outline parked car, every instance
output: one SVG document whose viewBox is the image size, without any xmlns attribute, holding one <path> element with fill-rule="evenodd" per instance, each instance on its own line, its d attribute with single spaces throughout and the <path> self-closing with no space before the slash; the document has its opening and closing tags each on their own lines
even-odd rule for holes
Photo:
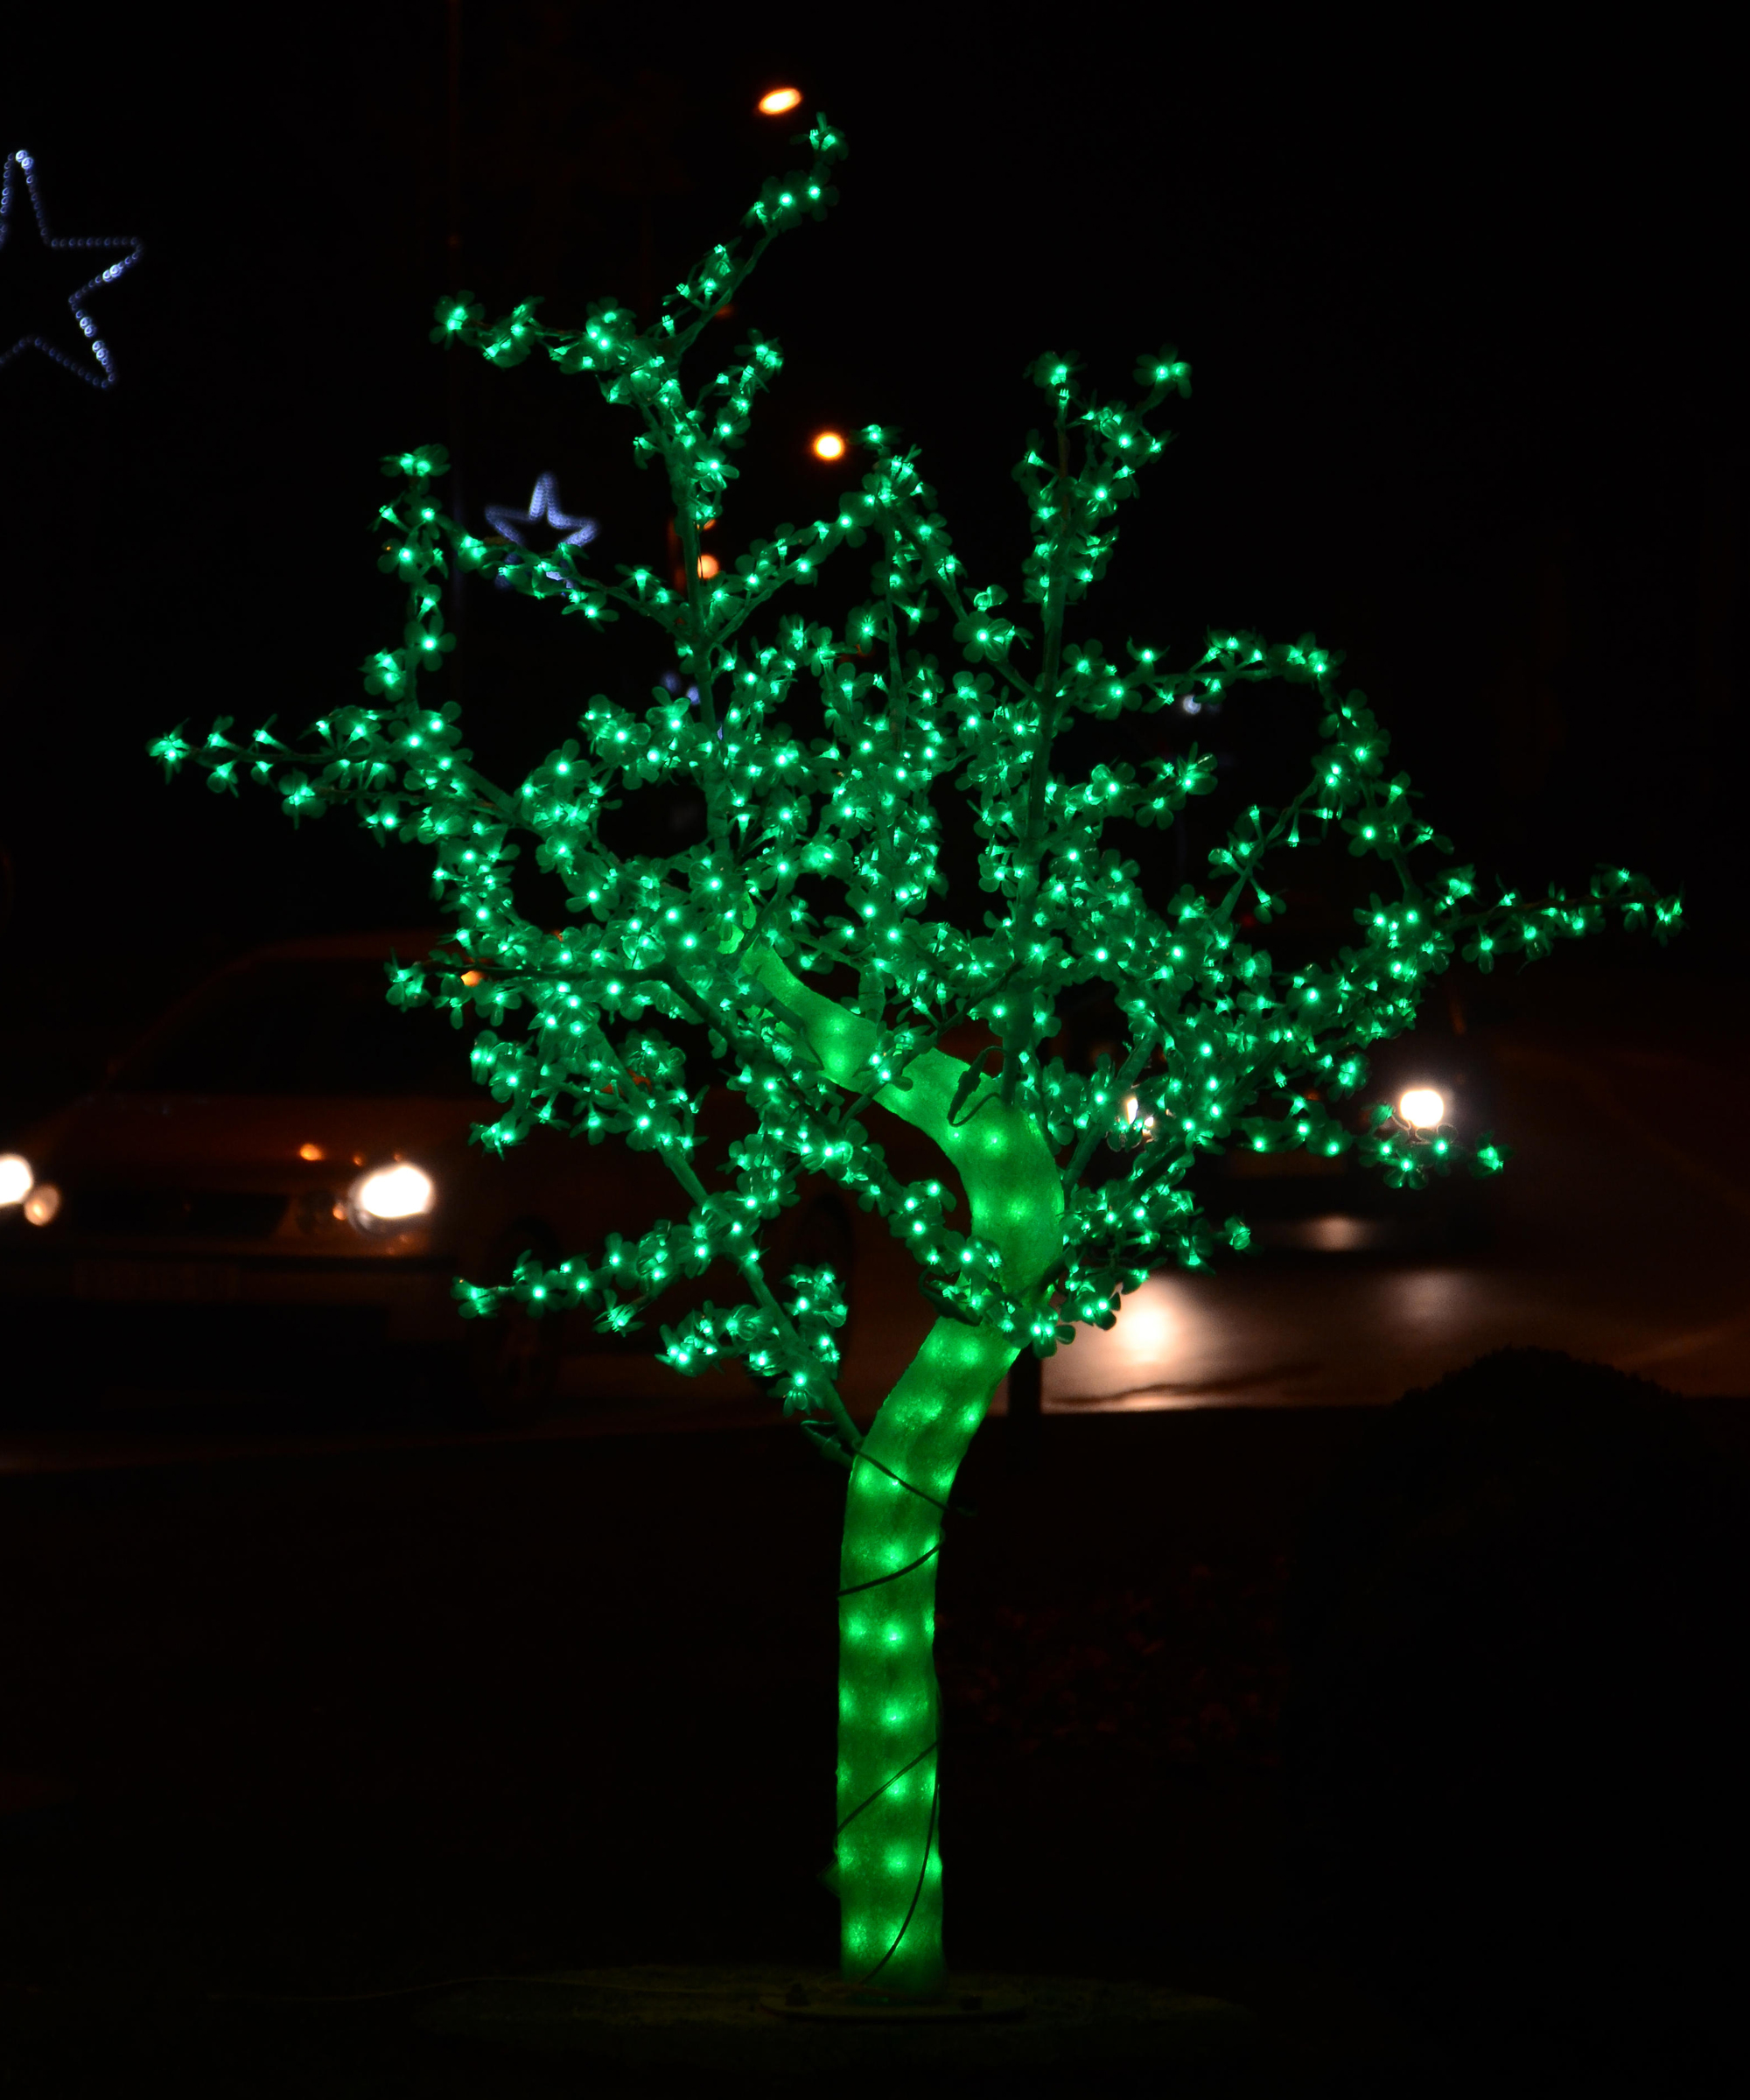
<svg viewBox="0 0 1750 2100">
<path fill-rule="evenodd" d="M 461 1320 L 452 1280 L 505 1281 L 525 1250 L 550 1262 L 675 1214 L 677 1191 L 655 1160 L 612 1142 L 595 1147 L 550 1129 L 499 1157 L 468 1141 L 494 1103 L 470 1076 L 470 1036 L 437 1009 L 400 1010 L 387 1004 L 385 962 L 423 958 L 442 934 L 430 931 L 295 942 L 246 955 L 172 1008 L 96 1088 L 32 1128 L 0 1167 L 0 1298 L 9 1302 L 16 1365 L 21 1335 L 35 1332 L 38 1377 L 62 1388 L 102 1384 L 179 1390 L 332 1383 L 342 1369 L 368 1363 L 396 1376 L 411 1363 L 486 1419 L 524 1419 L 545 1405 L 568 1347 L 608 1354 L 617 1347 L 579 1315 Z M 813 1259 L 850 1264 L 850 1230 L 830 1193 L 813 1189 L 794 1214 L 789 1237 Z M 656 1317 L 673 1320 L 688 1300 L 684 1288 L 664 1296 Z M 648 1330 L 618 1346 L 648 1350 Z"/>
</svg>

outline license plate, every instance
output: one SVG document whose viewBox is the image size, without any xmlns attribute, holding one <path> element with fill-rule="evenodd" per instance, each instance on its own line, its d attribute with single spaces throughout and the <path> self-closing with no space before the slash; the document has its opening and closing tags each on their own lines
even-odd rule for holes
<svg viewBox="0 0 1750 2100">
<path fill-rule="evenodd" d="M 138 1302 L 209 1302 L 236 1298 L 239 1281 L 234 1264 L 94 1258 L 76 1264 L 74 1282 L 75 1296 L 83 1299 Z"/>
</svg>

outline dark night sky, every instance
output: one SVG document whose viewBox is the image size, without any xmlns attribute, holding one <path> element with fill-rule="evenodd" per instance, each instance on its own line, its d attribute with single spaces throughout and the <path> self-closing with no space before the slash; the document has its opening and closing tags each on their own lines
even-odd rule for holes
<svg viewBox="0 0 1750 2100">
<path fill-rule="evenodd" d="M 994 42 L 916 9 L 741 49 L 731 11 L 663 10 L 660 31 L 603 36 L 596 9 L 473 1 L 462 31 L 463 279 L 494 309 L 536 290 L 563 323 L 607 291 L 637 298 L 645 217 L 659 286 L 733 225 L 796 124 L 751 114 L 759 90 L 789 75 L 850 135 L 839 210 L 778 244 L 736 317 L 783 341 L 788 368 L 757 421 L 721 534 L 729 553 L 778 520 L 816 515 L 835 483 L 802 446 L 816 417 L 900 424 L 917 443 L 963 553 L 1012 587 L 1023 536 L 1010 468 L 1038 411 L 1023 368 L 1044 347 L 1080 349 L 1100 390 L 1124 392 L 1137 352 L 1173 340 L 1196 378 L 1087 623 L 1114 648 L 1131 632 L 1188 659 L 1217 621 L 1343 648 L 1438 821 L 1484 868 L 1520 882 L 1579 879 L 1606 855 L 1687 887 L 1698 929 L 1689 959 L 1742 966 L 1735 895 L 1744 457 L 1735 392 L 1741 172 L 1727 149 L 1723 53 L 1664 41 L 1533 52 L 1234 32 L 1161 42 L 1157 10 L 1105 10 L 1088 44 Z M 171 46 L 151 18 L 105 39 L 68 10 L 10 36 L 0 92 L 0 149 L 35 152 L 52 233 L 140 234 L 146 258 L 94 304 L 120 377 L 103 395 L 31 352 L 0 371 L 0 831 L 12 869 L 9 1030 L 86 1019 L 237 945 L 311 927 L 424 919 L 423 858 L 369 848 L 341 817 L 294 835 L 269 799 L 222 803 L 189 778 L 167 789 L 143 754 L 147 737 L 180 718 L 300 721 L 357 695 L 356 666 L 402 619 L 368 534 L 383 452 L 455 435 L 430 308 L 445 285 L 445 9 L 423 5 L 279 14 L 276 48 Z M 604 523 L 603 562 L 661 558 L 662 488 L 627 464 L 627 428 L 581 382 L 536 366 L 466 372 L 464 502 L 522 501 L 540 469 Z M 563 737 L 591 690 L 638 691 L 663 664 L 624 622 L 593 662 L 544 608 L 472 602 L 465 690 L 473 742 L 511 774 Z M 0 327 L 31 289 L 16 250 L 0 256 Z"/>
</svg>

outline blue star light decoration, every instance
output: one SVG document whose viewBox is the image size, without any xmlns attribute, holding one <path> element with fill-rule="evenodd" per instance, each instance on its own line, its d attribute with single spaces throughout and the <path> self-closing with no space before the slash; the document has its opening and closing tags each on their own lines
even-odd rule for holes
<svg viewBox="0 0 1750 2100">
<path fill-rule="evenodd" d="M 4 266 L 15 234 L 14 212 L 20 183 L 27 190 L 41 248 L 52 251 L 85 251 L 66 274 L 80 279 L 85 262 L 102 252 L 116 258 L 75 284 L 66 296 L 66 304 L 100 368 L 94 372 L 84 359 L 73 354 L 51 335 L 30 327 L 9 343 L 0 334 L 0 368 L 25 349 L 32 346 L 102 391 L 112 387 L 115 378 L 110 354 L 83 304 L 91 294 L 112 284 L 139 260 L 143 244 L 136 237 L 51 237 L 45 217 L 32 156 L 22 148 L 8 155 L 0 167 L 0 270 Z"/>
<path fill-rule="evenodd" d="M 545 472 L 538 476 L 526 511 L 518 511 L 504 506 L 486 505 L 484 513 L 494 531 L 519 547 L 528 548 L 528 531 L 542 526 L 556 536 L 554 548 L 581 547 L 594 539 L 599 528 L 597 519 L 566 514 L 559 508 L 556 475 Z M 506 570 L 500 570 L 495 579 L 500 587 L 511 587 L 514 578 Z"/>
</svg>

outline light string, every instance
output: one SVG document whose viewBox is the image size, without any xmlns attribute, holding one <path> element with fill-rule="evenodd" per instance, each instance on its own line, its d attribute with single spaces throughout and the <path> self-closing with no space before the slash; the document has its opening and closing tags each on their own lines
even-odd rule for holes
<svg viewBox="0 0 1750 2100">
<path fill-rule="evenodd" d="M 858 1980 L 866 1987 L 894 1957 L 911 1927 L 924 1893 L 928 1869 L 937 1858 L 934 1841 L 939 1807 L 939 1770 L 933 1769 L 929 1810 L 921 1857 L 910 1901 L 892 1940 L 878 1963 Z"/>
<path fill-rule="evenodd" d="M 871 1984 L 897 1953 L 916 1913 L 930 1863 L 937 1857 L 934 1845 L 935 1828 L 939 1810 L 940 1767 L 933 1768 L 930 1804 L 923 1850 L 911 1900 L 893 1937 L 881 1958 L 866 1973 L 855 1979 L 860 1987 Z M 934 1739 L 841 1818 L 835 1835 L 841 1839 L 850 1824 L 875 1804 L 920 1763 L 939 1752 L 939 1740 Z"/>
<path fill-rule="evenodd" d="M 922 1566 L 941 1550 L 938 1543 L 903 1566 L 863 1582 L 840 1588 L 838 1593 L 841 1597 L 861 1592 L 895 1580 Z"/>
<path fill-rule="evenodd" d="M 942 1498 L 931 1494 L 873 1456 L 868 1449 L 859 1443 L 855 1457 L 870 1465 L 904 1490 L 945 1514 L 955 1508 L 956 1514 L 971 1515 L 976 1513 L 962 1507 L 956 1508 Z M 920 1557 L 920 1563 L 929 1557 L 926 1554 Z"/>
<path fill-rule="evenodd" d="M 938 1742 L 934 1740 L 883 1782 L 881 1785 L 840 1819 L 835 1835 L 842 1834 L 850 1823 L 873 1804 L 894 1783 L 904 1777 L 939 1747 Z"/>
<path fill-rule="evenodd" d="M 844 1970 L 918 1996 L 944 1987 L 937 1816 L 900 1754 L 942 1732 L 931 1648 L 941 1524 L 960 1462 L 1017 1350 L 1048 1354 L 1084 1323 L 1103 1327 L 1164 1256 L 1194 1269 L 1249 1239 L 1242 1217 L 1210 1223 L 1186 1180 L 1197 1159 L 1228 1147 L 1360 1155 L 1394 1186 L 1502 1166 L 1504 1145 L 1406 1124 L 1381 1102 L 1358 1138 L 1339 1110 L 1366 1087 L 1368 1047 L 1410 1027 L 1426 985 L 1461 953 L 1481 969 L 1600 930 L 1609 911 L 1666 939 L 1682 907 L 1626 869 L 1600 868 L 1586 898 L 1480 896 L 1475 873 L 1424 821 L 1364 695 L 1340 687 L 1334 651 L 1218 629 L 1180 669 L 1132 640 L 1118 663 L 1069 623 L 1113 552 L 1116 510 L 1167 442 L 1162 411 L 1188 391 L 1189 368 L 1169 346 L 1136 367 L 1137 399 L 1101 401 L 1069 356 L 1045 355 L 1031 369 L 1051 419 L 1015 470 L 1032 526 L 1018 625 L 965 571 L 912 452 L 878 425 L 856 438 L 868 469 L 827 519 L 778 528 L 714 577 L 699 576 L 699 536 L 718 514 L 758 396 L 781 368 L 779 346 L 755 333 L 690 394 L 681 364 L 777 234 L 825 212 L 844 138 L 819 118 L 806 171 L 767 183 L 737 244 L 716 247 L 643 331 L 611 299 L 574 332 L 546 328 L 531 299 L 492 323 L 467 295 L 440 303 L 435 340 L 507 368 L 539 351 L 637 416 L 636 458 L 666 473 L 684 560 L 678 590 L 647 566 L 591 571 L 573 545 L 537 556 L 483 542 L 439 509 L 442 448 L 419 447 L 383 463 L 399 489 L 374 522 L 409 597 L 402 640 L 363 666 L 368 704 L 337 708 L 302 739 L 174 730 L 150 746 L 169 772 L 192 762 L 217 793 L 266 786 L 296 822 L 344 803 L 374 836 L 428 849 L 452 948 L 390 970 L 389 999 L 473 1023 L 472 1068 L 496 1106 L 475 1136 L 501 1152 L 547 1125 L 656 1156 L 684 1199 L 680 1215 L 550 1267 L 526 1256 L 508 1285 L 456 1284 L 464 1315 L 584 1309 L 605 1334 L 633 1332 L 669 1285 L 724 1264 L 751 1295 L 660 1329 L 662 1358 L 690 1375 L 738 1359 L 850 1473 L 840 1578 L 839 1803 L 868 1801 L 836 1850 Z M 476 768 L 453 702 L 425 694 L 449 649 L 441 592 L 454 570 L 498 575 L 589 630 L 629 613 L 656 623 L 690 691 L 657 684 L 641 713 L 598 693 L 564 741 L 511 789 Z M 1232 704 L 1265 681 L 1305 689 L 1319 737 L 1306 783 L 1283 808 L 1250 808 L 1163 909 L 1103 833 L 1116 820 L 1164 831 L 1215 779 L 1207 753 L 1058 769 L 1053 748 L 1070 724 Z M 909 1248 L 940 1318 L 865 1432 L 836 1390 L 844 1281 L 823 1264 L 767 1279 L 766 1249 L 803 1177 L 823 1176 Z M 1245 934 L 1281 914 L 1275 863 L 1326 836 L 1378 872 L 1352 942 L 1326 964 L 1281 965 Z M 601 836 L 607 805 L 640 788 L 686 784 L 704 802 L 704 838 L 670 855 L 615 851 Z M 783 588 L 811 586 L 830 556 L 868 544 L 874 592 L 838 633 L 788 613 L 760 641 L 748 625 Z M 981 924 L 949 918 L 934 791 L 964 797 L 980 839 Z M 1095 990 L 1111 1000 L 1124 1042 L 1084 1073 L 1055 1052 L 1063 1002 Z M 566 889 L 575 925 L 549 932 L 515 902 L 522 847 Z M 884 1116 L 912 1124 L 943 1156 L 941 1178 L 903 1180 L 878 1141 Z M 725 1082 L 748 1109 L 748 1132 L 707 1158 L 697 1119 L 708 1085 Z M 970 1063 L 940 1047 L 962 1025 L 983 1024 L 990 1047 Z M 792 727 L 806 698 L 824 733 Z"/>
<path fill-rule="evenodd" d="M 88 296 L 115 283 L 142 257 L 143 244 L 136 237 L 51 237 L 40 199 L 34 157 L 20 147 L 0 162 L 0 262 L 13 236 L 12 216 L 15 201 L 15 170 L 23 175 L 41 245 L 51 250 L 127 251 L 66 294 L 66 304 L 101 368 L 95 374 L 81 360 L 71 357 L 51 338 L 33 332 L 20 336 L 10 345 L 0 344 L 0 368 L 26 348 L 34 347 L 99 390 L 108 390 L 115 382 L 112 355 L 83 304 Z"/>
</svg>

